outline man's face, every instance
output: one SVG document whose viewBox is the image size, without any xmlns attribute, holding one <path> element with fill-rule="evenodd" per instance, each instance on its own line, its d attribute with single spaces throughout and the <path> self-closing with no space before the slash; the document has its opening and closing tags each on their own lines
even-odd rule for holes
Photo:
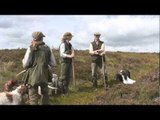
<svg viewBox="0 0 160 120">
<path fill-rule="evenodd" d="M 100 36 L 98 35 L 94 35 L 95 40 L 99 40 Z"/>
</svg>

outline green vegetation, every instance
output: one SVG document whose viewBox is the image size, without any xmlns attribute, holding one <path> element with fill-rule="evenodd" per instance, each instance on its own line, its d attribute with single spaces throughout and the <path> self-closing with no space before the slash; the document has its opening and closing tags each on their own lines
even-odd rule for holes
<svg viewBox="0 0 160 120">
<path fill-rule="evenodd" d="M 159 79 L 159 53 L 139 53 L 117 52 L 106 52 L 106 64 L 109 76 L 109 83 L 111 86 L 110 90 L 105 91 L 103 87 L 103 82 L 102 78 L 100 74 L 99 75 L 98 85 L 99 85 L 97 90 L 92 89 L 91 76 L 91 65 L 90 67 L 91 60 L 87 50 L 81 51 L 76 50 L 75 53 L 76 57 L 75 58 L 75 76 L 78 83 L 77 88 L 74 88 L 71 80 L 70 91 L 65 95 L 56 95 L 50 96 L 50 101 L 51 105 L 141 105 L 139 104 L 146 105 L 154 105 L 158 104 L 153 99 L 159 95 L 158 81 Z M 22 65 L 22 60 L 25 53 L 26 49 L 18 49 L 16 50 L 0 50 L 0 91 L 4 90 L 3 89 L 3 85 L 6 80 L 13 79 L 21 80 L 23 75 L 23 74 L 16 78 L 16 74 L 23 70 Z M 114 80 L 114 76 L 119 70 L 125 68 L 130 70 L 132 79 L 136 80 L 136 83 L 132 85 L 125 85 L 121 83 Z M 57 63 L 57 67 L 55 69 L 55 73 L 59 75 L 60 71 L 59 56 L 58 50 L 52 50 L 56 58 Z"/>
</svg>

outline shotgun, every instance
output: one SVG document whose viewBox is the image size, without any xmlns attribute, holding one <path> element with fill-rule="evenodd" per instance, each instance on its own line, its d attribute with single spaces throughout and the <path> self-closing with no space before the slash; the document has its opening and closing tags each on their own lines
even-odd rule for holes
<svg viewBox="0 0 160 120">
<path fill-rule="evenodd" d="M 76 88 L 76 86 L 75 73 L 74 60 L 74 58 L 72 58 L 72 72 L 73 80 L 73 84 Z"/>
<path fill-rule="evenodd" d="M 15 76 L 17 77 L 21 74 L 27 71 L 25 70 L 24 70 L 20 72 Z"/>
</svg>

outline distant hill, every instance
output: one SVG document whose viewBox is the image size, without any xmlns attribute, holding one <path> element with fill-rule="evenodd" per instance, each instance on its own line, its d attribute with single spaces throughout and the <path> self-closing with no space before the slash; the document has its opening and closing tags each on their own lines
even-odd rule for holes
<svg viewBox="0 0 160 120">
<path fill-rule="evenodd" d="M 103 86 L 103 81 L 101 75 L 99 74 L 98 87 L 97 91 L 93 91 L 91 80 L 91 59 L 88 50 L 82 51 L 84 50 L 76 50 L 75 53 L 76 57 L 75 58 L 75 77 L 78 82 L 78 86 L 75 90 L 71 82 L 69 93 L 63 96 L 55 95 L 50 97 L 51 104 L 55 104 L 59 105 L 64 104 L 71 105 L 75 104 L 86 105 L 96 104 L 109 105 L 114 105 L 118 104 L 122 105 L 127 104 L 127 105 L 138 104 L 150 105 L 151 104 L 158 104 L 152 100 L 160 94 L 158 90 L 159 80 L 159 53 L 140 53 L 118 52 L 106 52 L 106 64 L 109 76 L 109 83 L 111 87 L 108 91 L 104 91 Z M 24 56 L 26 49 L 17 49 L 15 50 L 0 50 L 0 91 L 4 90 L 3 89 L 3 85 L 6 80 L 13 79 L 21 80 L 23 75 L 23 74 L 16 78 L 15 79 L 16 74 L 23 70 L 22 65 L 22 60 Z M 114 76 L 116 72 L 123 68 L 130 70 L 132 79 L 136 80 L 136 83 L 132 85 L 125 85 L 114 80 Z M 53 50 L 57 62 L 57 66 L 55 69 L 55 73 L 59 75 L 60 71 L 59 54 L 58 50 Z"/>
</svg>

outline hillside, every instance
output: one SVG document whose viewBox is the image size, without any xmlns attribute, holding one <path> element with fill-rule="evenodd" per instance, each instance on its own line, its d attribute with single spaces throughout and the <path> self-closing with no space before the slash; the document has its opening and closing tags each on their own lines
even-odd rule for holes
<svg viewBox="0 0 160 120">
<path fill-rule="evenodd" d="M 76 53 L 75 62 L 75 76 L 78 83 L 77 88 L 74 88 L 71 82 L 69 93 L 63 96 L 57 95 L 50 96 L 50 101 L 52 105 L 75 105 L 73 104 L 80 105 L 136 105 L 155 105 L 160 103 L 155 102 L 154 99 L 159 96 L 159 53 L 138 53 L 116 52 L 106 52 L 106 57 L 107 59 L 106 64 L 109 76 L 109 83 L 111 86 L 110 90 L 105 91 L 103 87 L 103 82 L 99 74 L 98 86 L 97 92 L 92 88 L 91 77 L 91 69 L 90 64 L 91 60 L 87 50 L 85 51 L 78 51 L 78 50 L 74 52 Z M 3 89 L 3 85 L 6 80 L 13 79 L 22 80 L 22 75 L 15 79 L 16 74 L 23 70 L 22 66 L 22 62 L 21 62 L 26 50 L 24 49 L 18 49 L 16 50 L 0 50 L 0 91 L 4 90 Z M 124 68 L 130 70 L 132 79 L 136 80 L 136 83 L 132 85 L 125 85 L 122 83 L 115 81 L 114 78 L 115 73 Z M 55 73 L 59 75 L 60 67 L 59 62 L 59 54 L 57 50 L 54 50 L 53 52 L 56 58 L 57 64 L 55 71 Z"/>
</svg>

